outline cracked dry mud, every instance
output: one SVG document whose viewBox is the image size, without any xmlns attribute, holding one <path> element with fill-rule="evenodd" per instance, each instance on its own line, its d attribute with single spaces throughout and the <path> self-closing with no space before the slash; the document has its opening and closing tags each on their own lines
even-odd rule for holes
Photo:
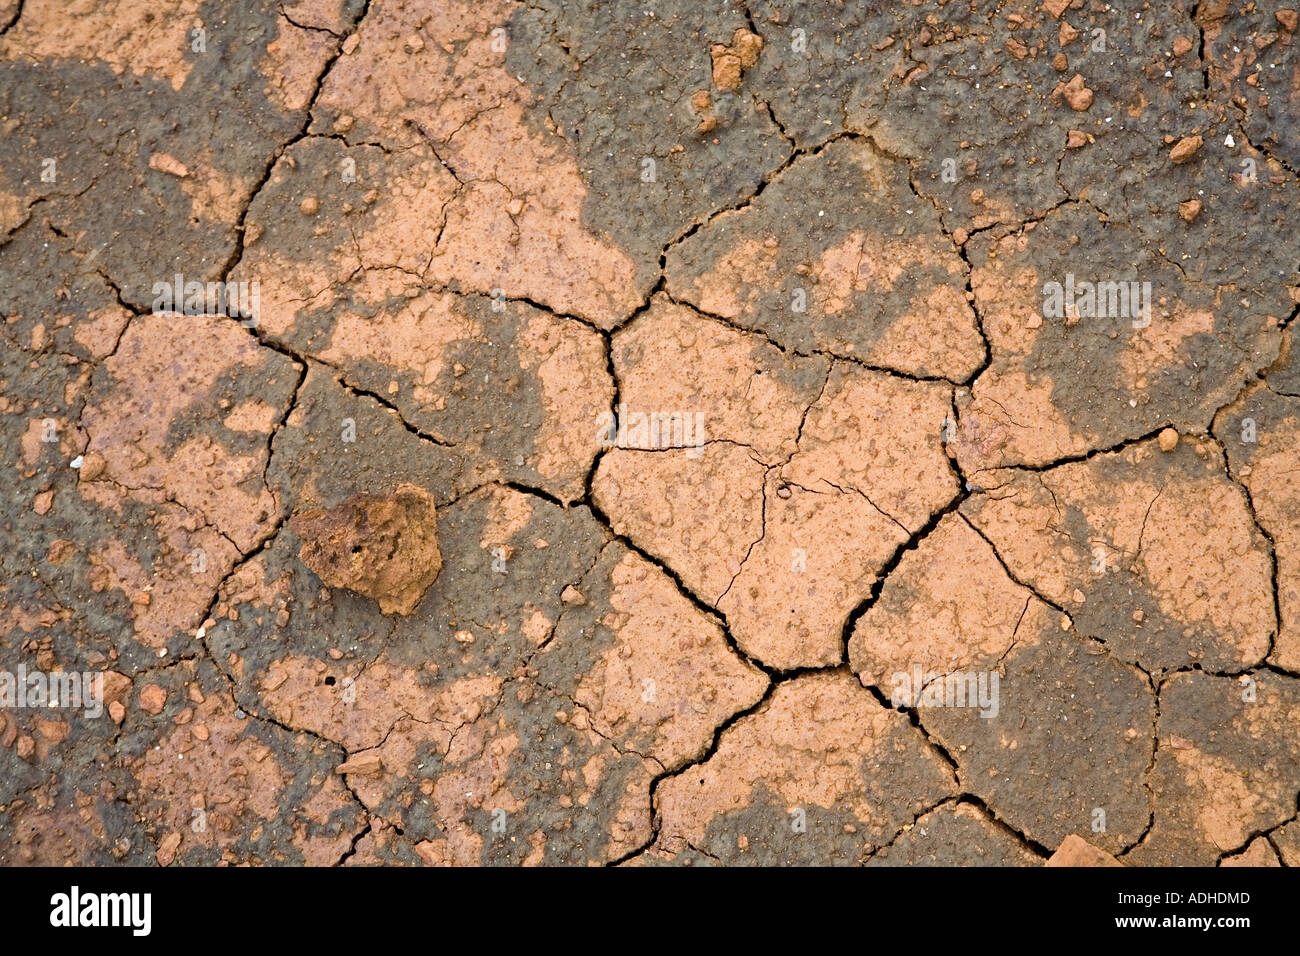
<svg viewBox="0 0 1300 956">
<path fill-rule="evenodd" d="M 1289 0 L 1109 4 L 1095 0 L 1009 0 L 1000 4 L 629 0 L 14 0 L 0 5 L 0 425 L 5 441 L 0 651 L 0 863 L 101 864 L 1043 865 L 1300 865 L 1300 209 L 1300 37 Z M 18 698 L 17 675 L 100 675 L 89 700 Z M 184 296 L 158 299 L 174 280 L 256 290 L 252 313 Z M 1110 282 L 1112 297 L 1052 310 L 1050 286 Z"/>
</svg>

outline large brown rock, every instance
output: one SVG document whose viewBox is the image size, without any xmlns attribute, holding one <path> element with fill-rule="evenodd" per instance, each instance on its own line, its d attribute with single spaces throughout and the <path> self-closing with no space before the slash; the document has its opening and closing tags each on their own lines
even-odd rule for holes
<svg viewBox="0 0 1300 956">
<path fill-rule="evenodd" d="M 436 511 L 433 497 L 421 487 L 402 483 L 391 496 L 355 495 L 331 508 L 305 512 L 289 521 L 290 529 L 302 539 L 300 559 L 329 586 L 345 588 L 376 600 L 383 612 L 410 615 L 438 575 L 442 565 L 436 534 Z"/>
</svg>

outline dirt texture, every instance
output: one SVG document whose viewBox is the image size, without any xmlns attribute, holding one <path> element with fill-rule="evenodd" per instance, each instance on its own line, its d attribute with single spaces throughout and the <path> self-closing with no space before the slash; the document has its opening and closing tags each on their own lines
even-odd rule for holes
<svg viewBox="0 0 1300 956">
<path fill-rule="evenodd" d="M 655 0 L 0 0 L 0 494 L 0 865 L 1297 866 L 1300 860 L 1300 44 L 1291 0 L 1108 4 L 1082 0 L 873 3 Z"/>
</svg>

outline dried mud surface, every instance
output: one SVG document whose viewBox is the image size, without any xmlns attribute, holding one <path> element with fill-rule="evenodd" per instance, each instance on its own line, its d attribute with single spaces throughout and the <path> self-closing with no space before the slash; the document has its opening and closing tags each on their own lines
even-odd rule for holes
<svg viewBox="0 0 1300 956">
<path fill-rule="evenodd" d="M 1300 865 L 1300 136 L 1300 36 L 1289 0 L 1109 4 L 1088 0 L 1011 0 L 994 4 L 632 0 L 16 0 L 0 4 L 0 493 L 0 865 Z M 194 296 L 185 284 L 220 283 L 246 306 Z"/>
</svg>

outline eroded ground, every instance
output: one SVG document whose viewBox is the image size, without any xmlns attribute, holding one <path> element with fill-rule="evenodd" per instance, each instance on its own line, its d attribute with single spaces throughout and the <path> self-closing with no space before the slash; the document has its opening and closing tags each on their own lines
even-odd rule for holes
<svg viewBox="0 0 1300 956">
<path fill-rule="evenodd" d="M 6 0 L 0 3 L 0 426 L 4 439 L 0 636 L 0 863 L 1040 865 L 1044 863 L 1300 865 L 1300 351 L 1293 328 L 1300 298 L 1300 48 L 1296 8 L 1275 0 L 1110 4 L 1089 0 L 880 4 L 583 0 Z"/>
</svg>

